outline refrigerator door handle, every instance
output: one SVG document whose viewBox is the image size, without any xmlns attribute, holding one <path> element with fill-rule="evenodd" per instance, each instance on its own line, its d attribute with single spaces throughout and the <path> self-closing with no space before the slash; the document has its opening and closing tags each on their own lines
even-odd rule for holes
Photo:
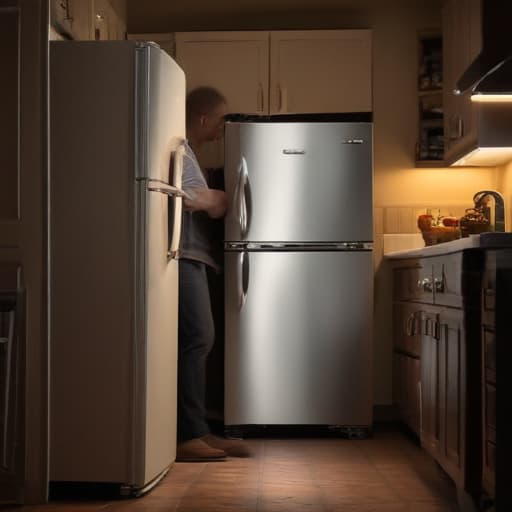
<svg viewBox="0 0 512 512">
<path fill-rule="evenodd" d="M 247 162 L 243 156 L 241 162 L 239 169 L 239 177 L 235 193 L 236 215 L 238 219 L 241 237 L 243 240 L 247 234 L 249 226 L 251 213 L 250 190 L 250 186 L 247 166 Z"/>
<path fill-rule="evenodd" d="M 177 197 L 173 200 L 174 210 L 172 231 L 171 240 L 169 246 L 168 256 L 173 259 L 177 257 L 179 247 L 181 238 L 182 214 L 182 208 L 183 202 L 181 198 Z M 184 141 L 177 148 L 174 155 L 173 176 L 173 186 L 184 193 L 182 197 L 189 197 L 182 189 L 182 179 L 185 150 Z"/>
<path fill-rule="evenodd" d="M 239 256 L 238 266 L 237 270 L 238 270 L 239 296 L 239 310 L 242 310 L 245 304 L 247 298 L 247 294 L 249 282 L 249 253 L 246 251 L 242 251 Z"/>
<path fill-rule="evenodd" d="M 148 190 L 153 192 L 157 192 L 165 194 L 171 197 L 182 197 L 191 198 L 185 191 L 174 186 L 168 185 L 167 183 L 156 180 L 149 180 L 148 185 Z"/>
</svg>

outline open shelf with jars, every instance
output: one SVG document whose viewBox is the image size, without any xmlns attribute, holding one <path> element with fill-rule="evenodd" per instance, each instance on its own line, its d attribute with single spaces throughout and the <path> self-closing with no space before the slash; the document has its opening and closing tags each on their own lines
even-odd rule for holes
<svg viewBox="0 0 512 512">
<path fill-rule="evenodd" d="M 418 109 L 418 140 L 416 146 L 416 167 L 444 166 L 443 98 L 442 49 L 442 38 L 439 31 L 424 31 L 419 33 L 418 42 L 418 82 L 417 87 Z"/>
</svg>

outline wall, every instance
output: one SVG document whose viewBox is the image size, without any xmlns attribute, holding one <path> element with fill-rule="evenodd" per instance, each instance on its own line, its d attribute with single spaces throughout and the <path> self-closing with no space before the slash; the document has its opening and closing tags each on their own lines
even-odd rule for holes
<svg viewBox="0 0 512 512">
<path fill-rule="evenodd" d="M 471 200 L 475 191 L 498 187 L 496 169 L 414 169 L 414 159 L 417 131 L 417 31 L 440 27 L 440 1 L 398 0 L 317 0 L 313 2 L 305 0 L 248 0 L 236 4 L 232 1 L 222 0 L 212 3 L 207 0 L 188 2 L 186 7 L 162 0 L 142 4 L 136 0 L 128 0 L 128 33 L 136 33 L 205 30 L 255 30 L 343 28 L 371 28 L 373 32 L 374 150 L 375 189 L 374 198 L 376 218 L 375 255 L 376 284 L 375 297 L 375 404 L 391 404 L 391 357 L 392 353 L 390 297 L 391 289 L 389 279 L 382 264 L 383 233 L 416 233 L 415 214 L 426 207 L 439 208 L 449 213 L 457 214 L 472 205 Z M 407 222 L 398 222 L 406 217 Z"/>
</svg>

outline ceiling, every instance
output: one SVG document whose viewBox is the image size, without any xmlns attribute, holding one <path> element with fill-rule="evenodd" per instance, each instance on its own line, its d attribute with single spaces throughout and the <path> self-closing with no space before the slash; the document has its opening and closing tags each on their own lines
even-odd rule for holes
<svg viewBox="0 0 512 512">
<path fill-rule="evenodd" d="M 357 24 L 357 17 L 354 13 L 377 9 L 384 10 L 389 14 L 396 8 L 431 8 L 439 11 L 443 0 L 213 0 L 188 0 L 181 2 L 174 0 L 127 0 L 127 20 L 128 32 L 132 33 L 185 31 L 190 30 L 214 30 L 300 28 L 302 24 L 305 28 L 343 28 L 342 13 L 349 13 L 353 24 Z"/>
</svg>

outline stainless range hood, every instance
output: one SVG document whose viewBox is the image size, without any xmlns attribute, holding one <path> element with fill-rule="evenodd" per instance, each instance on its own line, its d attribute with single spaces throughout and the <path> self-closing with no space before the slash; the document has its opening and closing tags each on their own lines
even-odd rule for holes
<svg viewBox="0 0 512 512">
<path fill-rule="evenodd" d="M 472 116 L 470 132 L 454 144 L 446 156 L 450 166 L 502 166 L 512 160 L 512 38 L 510 34 L 512 15 L 512 0 L 481 0 L 481 12 L 482 48 L 480 53 L 459 78 L 452 92 L 458 95 L 470 95 Z"/>
<path fill-rule="evenodd" d="M 469 92 L 473 95 L 512 95 L 512 39 L 510 32 L 512 13 L 512 0 L 482 0 L 481 5 L 482 33 L 482 48 L 481 52 L 465 71 L 456 83 L 454 94 L 462 94 Z"/>
</svg>

